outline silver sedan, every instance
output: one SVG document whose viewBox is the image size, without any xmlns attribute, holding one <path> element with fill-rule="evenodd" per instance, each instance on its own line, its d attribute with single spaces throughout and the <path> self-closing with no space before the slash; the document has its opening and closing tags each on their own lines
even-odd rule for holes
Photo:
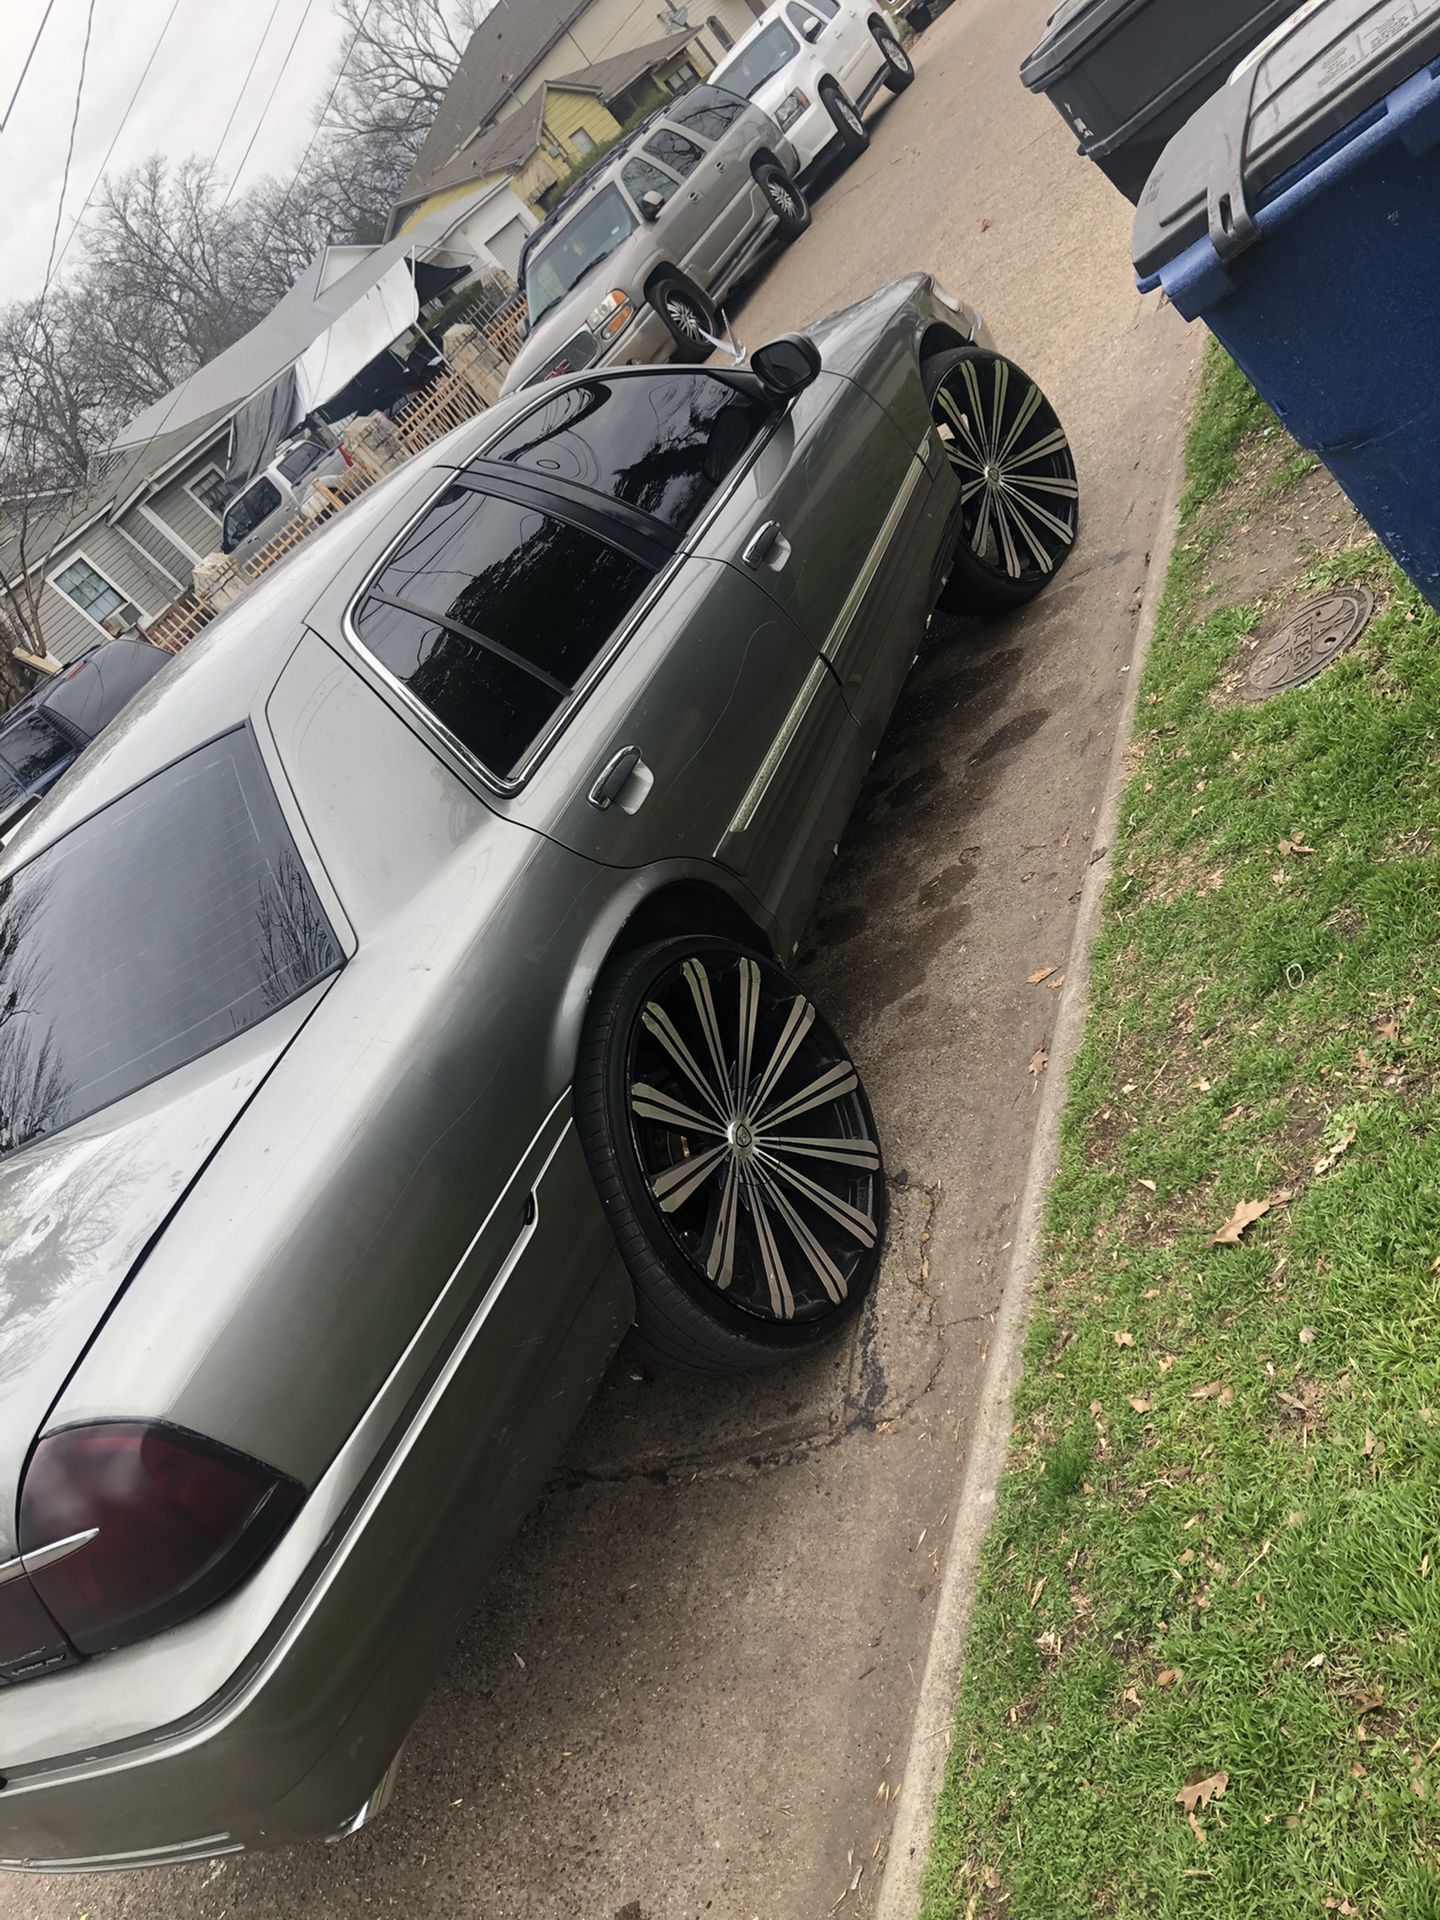
<svg viewBox="0 0 1440 1920">
<path fill-rule="evenodd" d="M 886 1220 L 881 1148 L 857 1070 L 815 1004 L 785 969 L 933 607 L 1003 611 L 1044 587 L 1076 538 L 1077 482 L 1064 432 L 1038 386 L 991 347 L 973 312 L 918 275 L 733 369 L 637 368 L 560 380 L 503 404 L 382 484 L 268 577 L 150 685 L 0 855 L 0 1857 L 41 1871 L 177 1861 L 358 1828 L 377 1810 L 453 1623 L 532 1500 L 627 1328 L 662 1362 L 718 1371 L 777 1361 L 841 1334 L 875 1281 Z"/>
</svg>

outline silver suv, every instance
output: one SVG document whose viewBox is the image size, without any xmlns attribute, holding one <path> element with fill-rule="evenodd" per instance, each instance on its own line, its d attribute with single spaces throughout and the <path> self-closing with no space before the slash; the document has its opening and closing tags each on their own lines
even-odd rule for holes
<svg viewBox="0 0 1440 1920">
<path fill-rule="evenodd" d="M 773 234 L 787 242 L 809 227 L 810 209 L 795 179 L 798 156 L 765 111 L 722 89 L 700 85 L 647 121 L 609 152 L 528 240 L 519 270 L 528 311 L 528 340 L 506 379 L 505 392 L 595 365 L 646 363 L 669 357 L 704 360 L 717 324 L 716 305 L 749 268 Z"/>
</svg>

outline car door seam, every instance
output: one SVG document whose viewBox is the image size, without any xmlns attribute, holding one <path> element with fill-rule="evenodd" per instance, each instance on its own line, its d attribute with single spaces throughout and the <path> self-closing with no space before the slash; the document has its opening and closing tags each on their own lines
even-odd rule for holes
<svg viewBox="0 0 1440 1920">
<path fill-rule="evenodd" d="M 924 456 L 929 439 L 929 430 L 912 456 L 909 470 L 873 543 L 845 601 L 823 644 L 822 651 L 826 658 L 832 660 L 838 656 L 913 498 L 921 485 L 929 476 Z"/>
<path fill-rule="evenodd" d="M 766 794 L 803 725 L 806 715 L 822 687 L 835 677 L 828 661 L 818 656 L 803 683 L 727 828 L 725 839 L 744 832 L 752 825 Z"/>
</svg>

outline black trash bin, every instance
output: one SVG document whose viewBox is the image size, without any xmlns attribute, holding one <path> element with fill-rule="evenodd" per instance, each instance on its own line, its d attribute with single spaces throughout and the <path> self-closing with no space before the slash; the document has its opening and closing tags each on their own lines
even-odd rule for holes
<svg viewBox="0 0 1440 1920">
<path fill-rule="evenodd" d="M 1125 197 L 1137 204 L 1152 169 L 1169 140 L 1225 81 L 1236 64 L 1291 14 L 1297 0 L 1066 0 L 1049 19 L 1044 37 L 1021 66 L 1021 79 L 1029 91 L 1046 94 L 1079 139 L 1079 152 L 1096 163 Z"/>
</svg>

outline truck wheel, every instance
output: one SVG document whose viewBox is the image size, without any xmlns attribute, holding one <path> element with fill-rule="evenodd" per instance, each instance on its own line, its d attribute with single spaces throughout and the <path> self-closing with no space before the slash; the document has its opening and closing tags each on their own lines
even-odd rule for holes
<svg viewBox="0 0 1440 1920">
<path fill-rule="evenodd" d="M 805 231 L 811 223 L 811 212 L 805 196 L 799 186 L 776 161 L 762 161 L 755 166 L 754 175 L 777 217 L 779 237 L 786 245 Z"/>
<path fill-rule="evenodd" d="M 649 291 L 650 301 L 667 326 L 675 343 L 674 359 L 686 362 L 705 362 L 712 350 L 710 342 L 703 336 L 716 333 L 717 320 L 710 303 L 693 284 L 677 276 L 665 275 L 653 282 Z"/>
<path fill-rule="evenodd" d="M 859 111 L 837 84 L 828 80 L 820 89 L 820 97 L 835 127 L 837 136 L 847 160 L 857 157 L 869 148 L 870 136 Z"/>
<path fill-rule="evenodd" d="M 871 29 L 885 63 L 885 85 L 891 93 L 900 94 L 914 82 L 915 70 L 911 59 L 889 28 L 875 21 Z"/>
</svg>

